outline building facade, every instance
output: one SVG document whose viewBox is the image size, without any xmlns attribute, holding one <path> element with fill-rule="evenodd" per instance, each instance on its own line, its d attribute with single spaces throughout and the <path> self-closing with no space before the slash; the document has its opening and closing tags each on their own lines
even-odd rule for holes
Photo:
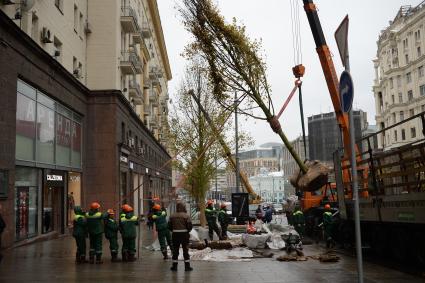
<svg viewBox="0 0 425 283">
<path fill-rule="evenodd" d="M 172 77 L 156 0 L 79 0 L 73 1 L 55 0 L 53 1 L 31 1 L 31 7 L 26 4 L 22 5 L 17 1 L 10 1 L 9 5 L 0 5 L 1 9 L 26 33 L 48 53 L 61 64 L 81 82 L 91 90 L 107 89 L 120 90 L 124 95 L 140 118 L 159 141 L 165 145 L 168 134 L 168 82 Z"/>
<path fill-rule="evenodd" d="M 424 27 L 425 5 L 422 3 L 417 7 L 402 6 L 389 26 L 382 30 L 377 42 L 377 57 L 374 61 L 375 77 L 373 89 L 376 109 L 376 122 L 379 130 L 391 126 L 417 114 L 425 111 L 425 72 L 424 39 L 425 31 Z M 379 148 L 388 149 L 415 141 L 424 137 L 420 119 L 418 118 L 379 135 L 378 142 Z"/>
<path fill-rule="evenodd" d="M 285 181 L 286 179 L 285 187 L 288 194 L 295 194 L 295 188 L 289 183 L 289 178 L 296 173 L 299 169 L 299 167 L 287 148 L 284 145 L 282 148 L 282 168 L 284 175 Z M 308 136 L 306 136 L 306 142 L 304 145 L 304 140 L 302 136 L 299 137 L 292 141 L 291 145 L 302 161 L 309 159 L 309 147 Z"/>
<path fill-rule="evenodd" d="M 165 204 L 168 200 L 171 179 L 170 156 L 165 148 L 140 118 L 133 106 L 121 90 L 91 90 L 48 51 L 15 23 L 0 9 L 0 125 L 2 132 L 0 139 L 0 202 L 3 208 L 2 214 L 8 226 L 3 234 L 3 246 L 7 247 L 46 238 L 51 238 L 67 232 L 73 216 L 72 207 L 79 205 L 86 209 L 92 201 L 100 201 L 103 210 L 109 208 L 120 209 L 121 204 L 128 203 L 134 206 L 137 213 L 144 213 L 149 207 L 144 200 L 159 197 Z M 45 1 L 34 1 L 44 5 Z"/>
<path fill-rule="evenodd" d="M 309 149 L 309 156 L 311 160 L 319 160 L 333 166 L 333 153 L 339 148 L 343 147 L 342 139 L 339 127 L 337 123 L 335 112 L 329 112 L 308 117 Z M 361 110 L 353 110 L 355 137 L 356 141 L 362 137 L 362 131 L 367 128 L 367 114 Z M 360 151 L 362 147 L 360 143 Z"/>
<path fill-rule="evenodd" d="M 257 195 L 259 195 L 264 202 L 278 203 L 282 203 L 284 199 L 285 199 L 289 196 L 287 191 L 285 190 L 285 186 L 286 180 L 285 182 L 284 172 L 280 171 L 276 172 L 269 172 L 266 170 L 262 170 L 262 173 L 258 175 L 250 177 L 249 180 L 250 183 Z"/>
</svg>

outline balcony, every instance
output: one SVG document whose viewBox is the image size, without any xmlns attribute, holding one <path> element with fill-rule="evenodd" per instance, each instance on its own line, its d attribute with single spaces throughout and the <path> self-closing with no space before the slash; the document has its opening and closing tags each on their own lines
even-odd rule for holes
<svg viewBox="0 0 425 283">
<path fill-rule="evenodd" d="M 137 105 L 142 105 L 143 103 L 143 97 L 142 92 L 140 86 L 135 80 L 131 80 L 129 84 L 129 94 L 130 100 L 131 100 Z"/>
<path fill-rule="evenodd" d="M 128 6 L 122 6 L 121 9 L 121 19 L 120 17 L 121 25 L 122 27 L 124 32 L 129 33 L 134 33 L 138 30 L 140 29 L 137 20 L 136 14 L 132 7 Z"/>
<path fill-rule="evenodd" d="M 151 90 L 149 93 L 149 99 L 150 103 L 154 106 L 158 106 L 158 95 L 154 92 L 156 91 Z"/>
<path fill-rule="evenodd" d="M 141 61 L 139 55 L 135 52 L 131 50 L 126 50 L 128 51 L 122 51 L 121 53 L 120 66 L 122 73 L 126 75 L 141 74 L 142 70 L 142 66 Z"/>
<path fill-rule="evenodd" d="M 157 129 L 158 129 L 158 124 L 157 120 L 155 116 L 151 116 L 150 119 L 150 123 L 149 123 L 152 128 Z"/>
<path fill-rule="evenodd" d="M 141 44 L 143 42 L 143 38 L 140 30 L 135 31 L 137 32 L 132 33 L 133 42 L 137 44 Z"/>
<path fill-rule="evenodd" d="M 151 108 L 149 104 L 145 104 L 144 107 L 144 116 L 150 116 L 151 112 Z"/>
</svg>

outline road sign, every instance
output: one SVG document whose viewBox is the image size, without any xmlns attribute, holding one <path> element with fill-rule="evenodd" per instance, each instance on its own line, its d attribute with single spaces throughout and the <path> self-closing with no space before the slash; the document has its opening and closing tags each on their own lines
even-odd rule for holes
<svg viewBox="0 0 425 283">
<path fill-rule="evenodd" d="M 341 57 L 342 63 L 344 67 L 346 66 L 346 62 L 348 55 L 348 30 L 349 22 L 348 15 L 346 15 L 346 16 L 343 20 L 340 25 L 337 29 L 334 35 L 335 37 L 339 52 Z"/>
<path fill-rule="evenodd" d="M 354 89 L 352 79 L 350 73 L 346 71 L 343 71 L 341 75 L 340 80 L 339 89 L 342 107 L 343 112 L 347 112 L 346 113 L 350 111 L 352 107 L 353 98 L 354 94 Z"/>
</svg>

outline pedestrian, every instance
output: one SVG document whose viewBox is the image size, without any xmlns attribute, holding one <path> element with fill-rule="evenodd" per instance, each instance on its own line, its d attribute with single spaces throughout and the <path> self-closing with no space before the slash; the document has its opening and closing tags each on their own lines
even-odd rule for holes
<svg viewBox="0 0 425 283">
<path fill-rule="evenodd" d="M 299 234 L 300 238 L 303 238 L 305 230 L 305 218 L 303 213 L 300 208 L 300 207 L 297 206 L 294 211 L 293 216 L 292 214 L 292 219 L 294 227 L 298 234 Z"/>
<path fill-rule="evenodd" d="M 106 214 L 105 217 L 105 236 L 107 240 L 108 238 L 111 257 L 111 262 L 117 262 L 119 261 L 117 256 L 119 247 L 118 244 L 118 234 L 119 226 L 115 219 L 115 213 L 113 209 L 108 209 Z"/>
<path fill-rule="evenodd" d="M 86 263 L 86 246 L 87 228 L 87 224 L 85 215 L 80 206 L 75 206 L 74 209 L 73 232 L 73 236 L 75 239 L 77 247 L 76 258 L 76 263 L 78 264 L 82 263 Z"/>
<path fill-rule="evenodd" d="M 153 213 L 154 212 L 150 211 L 149 210 L 147 218 L 147 222 L 148 230 L 152 230 L 153 228 L 153 226 L 154 222 L 152 216 L 153 218 Z"/>
<path fill-rule="evenodd" d="M 102 235 L 104 230 L 103 223 L 103 214 L 99 211 L 101 206 L 98 202 L 93 202 L 90 206 L 90 210 L 86 214 L 88 233 L 89 233 L 90 247 L 89 260 L 92 265 L 96 255 L 96 263 L 99 264 L 103 263 L 101 259 L 102 255 Z"/>
<path fill-rule="evenodd" d="M 136 238 L 137 234 L 136 229 L 136 225 L 138 225 L 138 220 L 137 216 L 134 216 L 133 212 L 133 208 L 129 205 L 124 205 L 124 214 L 121 215 L 120 222 L 120 231 L 122 235 L 122 239 L 123 243 L 122 248 L 122 257 L 123 261 L 127 261 L 132 262 L 136 260 L 135 256 L 136 250 Z"/>
<path fill-rule="evenodd" d="M 167 244 L 172 250 L 171 236 L 170 232 L 168 228 L 166 217 L 167 217 L 167 213 L 165 209 L 163 211 L 158 203 L 153 206 L 153 214 L 152 218 L 155 223 L 156 229 L 158 233 L 158 238 L 163 256 L 164 260 L 168 259 L 167 248 Z"/>
<path fill-rule="evenodd" d="M 173 271 L 177 271 L 178 264 L 178 260 L 180 245 L 182 246 L 185 266 L 185 271 L 192 271 L 193 269 L 190 265 L 190 258 L 188 250 L 189 240 L 189 233 L 192 229 L 192 223 L 189 215 L 187 214 L 185 204 L 180 202 L 176 206 L 176 212 L 171 215 L 168 223 L 170 231 L 172 231 L 172 259 L 173 261 L 171 269 Z"/>
<path fill-rule="evenodd" d="M 216 220 L 217 214 L 217 212 L 213 206 L 213 202 L 212 200 L 208 200 L 206 209 L 205 210 L 205 214 L 209 230 L 209 236 L 210 240 L 213 240 L 213 234 L 215 231 L 220 240 L 222 239 L 221 234 L 219 231 L 217 224 L 217 218 Z"/>
<path fill-rule="evenodd" d="M 3 256 L 1 252 L 1 242 L 2 234 L 4 231 L 6 227 L 6 224 L 2 216 L 2 206 L 0 203 L 0 263 L 1 263 Z"/>
<path fill-rule="evenodd" d="M 323 221 L 324 233 L 324 237 L 326 241 L 326 246 L 327 248 L 331 248 L 333 245 L 333 223 L 334 225 L 333 216 L 331 210 L 331 208 L 329 204 L 326 204 L 324 207 L 325 211 L 323 214 Z"/>
<path fill-rule="evenodd" d="M 263 211 L 260 204 L 259 206 L 258 204 L 258 206 L 255 212 L 255 217 L 256 215 L 257 220 L 261 220 L 262 222 L 263 218 Z"/>
<path fill-rule="evenodd" d="M 227 234 L 228 218 L 226 204 L 222 203 L 224 204 L 221 204 L 221 208 L 218 215 L 218 220 L 220 224 L 221 228 L 221 238 L 224 239 L 228 239 Z"/>
<path fill-rule="evenodd" d="M 264 221 L 266 224 L 271 222 L 273 217 L 272 214 L 272 210 L 270 206 L 271 205 L 268 205 L 265 213 L 264 220 Z"/>
</svg>

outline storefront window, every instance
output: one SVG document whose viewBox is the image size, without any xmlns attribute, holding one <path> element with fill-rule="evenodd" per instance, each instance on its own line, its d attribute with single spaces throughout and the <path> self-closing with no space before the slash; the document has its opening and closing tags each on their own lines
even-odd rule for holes
<svg viewBox="0 0 425 283">
<path fill-rule="evenodd" d="M 57 121 L 56 132 L 56 137 L 57 141 L 56 146 L 56 160 L 57 164 L 68 166 L 70 165 L 71 151 L 71 131 L 72 127 L 71 120 L 63 115 L 57 113 L 56 118 L 57 116 L 56 123 Z"/>
<path fill-rule="evenodd" d="M 31 161 L 34 160 L 34 148 L 36 132 L 35 129 L 36 105 L 35 101 L 19 93 L 17 95 L 16 127 L 16 158 L 18 159 Z"/>
<path fill-rule="evenodd" d="M 54 111 L 38 103 L 37 106 L 37 161 L 45 163 L 54 164 L 54 131 L 55 127 L 54 120 Z"/>
<path fill-rule="evenodd" d="M 68 225 L 71 225 L 74 217 L 74 212 L 73 210 L 75 206 L 81 206 L 81 173 L 69 172 L 68 175 L 68 194 L 67 199 L 68 221 Z"/>
<path fill-rule="evenodd" d="M 37 197 L 38 193 L 37 184 L 37 171 L 39 170 L 25 167 L 17 167 L 15 173 L 16 200 L 15 204 L 16 222 L 16 239 L 19 240 L 28 238 L 37 234 L 37 214 L 38 208 Z"/>
<path fill-rule="evenodd" d="M 53 165 L 55 164 L 77 168 L 81 168 L 82 138 L 82 119 L 79 115 L 64 107 L 36 89 L 30 86 L 22 81 L 18 80 L 17 87 L 18 91 L 17 96 L 16 133 L 16 159 L 27 161 L 36 161 Z"/>
<path fill-rule="evenodd" d="M 64 194 L 64 176 L 62 171 L 49 170 L 45 169 L 44 172 L 43 200 L 43 220 L 42 224 L 43 228 L 43 233 L 47 233 L 53 231 L 57 231 L 63 234 L 63 224 Z"/>
</svg>

